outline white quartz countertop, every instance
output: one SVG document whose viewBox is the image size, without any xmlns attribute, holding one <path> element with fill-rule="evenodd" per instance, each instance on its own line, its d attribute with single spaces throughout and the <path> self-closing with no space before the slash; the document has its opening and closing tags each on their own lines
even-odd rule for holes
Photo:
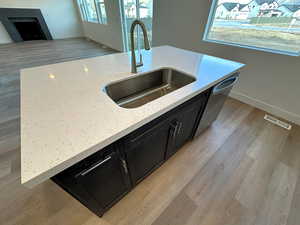
<svg viewBox="0 0 300 225">
<path fill-rule="evenodd" d="M 21 182 L 27 186 L 31 187 L 44 181 L 131 132 L 212 86 L 240 69 L 244 64 L 180 49 L 168 46 L 160 46 L 148 51 L 143 52 L 144 60 L 144 65 L 138 74 L 132 74 L 130 64 L 130 53 L 120 53 L 104 56 L 55 64 L 21 70 Z M 102 90 L 104 86 L 110 83 L 146 72 L 166 67 L 175 69 L 196 77 L 196 81 L 184 87 L 137 108 L 129 109 L 122 108 L 115 104 Z"/>
</svg>

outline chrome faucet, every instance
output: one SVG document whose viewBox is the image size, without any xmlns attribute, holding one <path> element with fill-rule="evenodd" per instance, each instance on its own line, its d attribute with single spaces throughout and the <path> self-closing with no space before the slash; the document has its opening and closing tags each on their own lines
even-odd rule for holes
<svg viewBox="0 0 300 225">
<path fill-rule="evenodd" d="M 138 64 L 136 61 L 135 51 L 134 40 L 134 32 L 136 25 L 140 25 L 141 28 L 143 33 L 144 39 L 144 44 L 145 50 L 150 50 L 150 47 L 147 33 L 145 25 L 142 21 L 138 20 L 134 20 L 131 26 L 130 32 L 131 40 L 131 59 L 132 57 L 131 66 L 131 72 L 133 73 L 137 73 L 137 67 L 139 67 L 143 66 L 142 54 L 140 54 L 140 61 Z"/>
</svg>

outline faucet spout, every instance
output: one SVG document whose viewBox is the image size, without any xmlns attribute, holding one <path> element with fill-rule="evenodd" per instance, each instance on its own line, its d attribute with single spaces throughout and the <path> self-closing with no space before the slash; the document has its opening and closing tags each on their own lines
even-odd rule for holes
<svg viewBox="0 0 300 225">
<path fill-rule="evenodd" d="M 140 63 L 137 64 L 136 60 L 135 51 L 135 47 L 134 34 L 135 28 L 138 24 L 141 28 L 143 33 L 144 40 L 144 44 L 145 50 L 150 50 L 150 46 L 148 38 L 148 36 L 145 24 L 142 21 L 138 20 L 134 20 L 131 26 L 130 32 L 131 42 L 131 59 L 132 57 L 131 66 L 131 72 L 133 73 L 137 73 L 137 67 L 139 67 L 143 66 L 142 57 L 142 55 L 140 55 Z"/>
</svg>

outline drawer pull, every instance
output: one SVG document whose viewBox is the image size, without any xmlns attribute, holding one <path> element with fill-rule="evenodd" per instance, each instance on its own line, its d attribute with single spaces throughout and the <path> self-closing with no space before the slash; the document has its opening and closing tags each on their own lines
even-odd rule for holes
<svg viewBox="0 0 300 225">
<path fill-rule="evenodd" d="M 106 158 L 102 161 L 96 164 L 90 168 L 80 174 L 82 176 L 84 176 L 93 170 L 102 165 L 111 159 L 111 156 L 110 156 Z"/>
<path fill-rule="evenodd" d="M 175 139 L 177 134 L 178 126 L 179 125 L 178 121 L 175 122 L 176 124 L 177 125 L 171 124 L 171 128 L 174 129 L 172 136 L 173 139 Z"/>
<path fill-rule="evenodd" d="M 128 175 L 128 170 L 126 162 L 123 158 L 121 161 L 122 161 L 122 165 L 124 169 L 126 175 L 127 173 Z"/>
<path fill-rule="evenodd" d="M 182 122 L 179 123 L 178 133 L 177 134 L 179 135 L 181 131 L 182 126 Z"/>
</svg>

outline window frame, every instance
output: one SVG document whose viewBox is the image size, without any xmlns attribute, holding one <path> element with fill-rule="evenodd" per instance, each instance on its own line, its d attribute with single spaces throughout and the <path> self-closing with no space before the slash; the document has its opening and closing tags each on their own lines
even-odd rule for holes
<svg viewBox="0 0 300 225">
<path fill-rule="evenodd" d="M 130 29 L 127 25 L 127 18 L 125 10 L 125 2 L 124 0 L 120 0 L 120 9 L 122 24 L 122 25 L 123 45 L 126 52 L 130 50 L 130 46 L 129 33 L 129 29 Z M 143 20 L 145 18 L 141 18 L 140 15 L 141 3 L 140 1 L 142 0 L 132 0 L 133 3 L 134 1 L 136 18 L 137 19 Z M 136 42 L 137 42 L 136 46 L 135 46 L 138 51 L 141 51 L 141 43 L 139 38 L 137 38 Z M 151 23 L 153 26 L 153 15 L 154 17 L 153 10 L 154 4 L 153 0 L 151 0 L 152 2 L 152 14 L 150 18 L 151 18 Z M 136 29 L 137 36 L 141 35 L 141 33 L 139 30 L 139 28 Z M 151 35 L 151 39 L 149 38 L 149 34 L 148 32 L 148 37 L 150 42 L 152 43 L 152 33 Z"/>
<path fill-rule="evenodd" d="M 209 12 L 209 14 L 205 28 L 204 34 L 202 40 L 206 42 L 218 44 L 226 45 L 243 48 L 260 51 L 267 52 L 275 54 L 279 54 L 291 56 L 300 56 L 300 51 L 298 52 L 286 51 L 282 50 L 278 50 L 270 48 L 258 47 L 245 44 L 240 44 L 232 42 L 228 42 L 226 41 L 209 39 L 208 36 L 214 20 L 218 4 L 218 0 L 212 0 L 211 5 Z"/>
<path fill-rule="evenodd" d="M 107 25 L 108 23 L 108 21 L 106 9 L 105 0 L 90 0 L 93 2 L 95 9 L 96 16 L 97 16 L 96 20 L 92 20 L 88 17 L 88 13 L 87 4 L 86 0 L 77 0 L 77 5 L 79 9 L 81 16 L 82 20 L 86 22 L 102 24 L 103 25 Z M 101 5 L 105 6 L 104 7 L 105 13 L 103 13 L 101 9 Z M 105 18 L 104 16 L 103 14 L 105 14 Z"/>
<path fill-rule="evenodd" d="M 97 13 L 99 22 L 101 24 L 107 24 L 107 15 L 106 11 L 105 0 L 94 0 Z M 101 7 L 102 5 L 105 11 L 105 12 L 104 14 Z M 104 15 L 105 13 L 105 17 Z"/>
<path fill-rule="evenodd" d="M 81 17 L 81 18 L 83 21 L 87 21 L 87 15 L 86 10 L 85 6 L 86 8 L 84 1 L 82 0 L 77 0 L 77 4 Z"/>
</svg>

